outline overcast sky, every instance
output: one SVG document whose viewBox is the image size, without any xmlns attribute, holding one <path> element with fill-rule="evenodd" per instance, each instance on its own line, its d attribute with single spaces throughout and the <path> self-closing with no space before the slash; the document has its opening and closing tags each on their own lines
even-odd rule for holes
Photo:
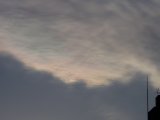
<svg viewBox="0 0 160 120">
<path fill-rule="evenodd" d="M 147 73 L 150 77 L 151 84 L 150 88 L 153 96 L 154 89 L 160 86 L 160 63 L 160 33 L 160 0 L 0 0 L 0 84 L 0 98 L 4 97 L 0 101 L 1 108 L 0 109 L 0 118 L 4 120 L 65 120 L 89 120 L 93 119 L 106 120 L 145 120 L 145 81 Z"/>
</svg>

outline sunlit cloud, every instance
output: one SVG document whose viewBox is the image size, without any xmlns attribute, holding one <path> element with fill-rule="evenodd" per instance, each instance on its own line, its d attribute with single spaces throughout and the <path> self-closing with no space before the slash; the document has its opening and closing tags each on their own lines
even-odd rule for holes
<svg viewBox="0 0 160 120">
<path fill-rule="evenodd" d="M 13 54 L 27 65 L 36 69 L 45 70 L 50 72 L 59 77 L 66 82 L 70 83 L 81 80 L 85 81 L 89 85 L 99 85 L 108 84 L 115 80 L 121 80 L 123 83 L 127 81 L 138 71 L 151 75 L 151 78 L 154 84 L 160 84 L 158 81 L 159 77 L 159 45 L 160 47 L 159 39 L 160 37 L 158 33 L 159 29 L 159 23 L 157 22 L 160 18 L 159 12 L 160 10 L 160 2 L 155 0 L 141 1 L 143 0 L 138 1 L 124 0 L 120 1 L 116 0 L 102 0 L 98 1 L 98 0 L 89 1 L 71 0 L 67 2 L 63 0 L 37 0 L 28 1 L 24 0 L 20 2 L 16 0 L 13 2 L 1 1 L 2 10 L 1 12 L 0 21 L 1 28 L 0 29 L 0 50 L 6 51 Z"/>
</svg>

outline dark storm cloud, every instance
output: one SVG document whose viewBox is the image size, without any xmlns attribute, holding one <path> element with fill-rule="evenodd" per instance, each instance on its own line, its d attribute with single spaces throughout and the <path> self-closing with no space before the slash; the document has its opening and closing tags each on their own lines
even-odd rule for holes
<svg viewBox="0 0 160 120">
<path fill-rule="evenodd" d="M 61 120 L 109 120 L 117 120 L 121 119 L 126 120 L 145 120 L 146 116 L 145 85 L 145 75 L 138 73 L 136 75 L 133 79 L 133 81 L 127 84 L 123 84 L 119 82 L 115 82 L 108 86 L 101 86 L 93 88 L 87 88 L 83 82 L 81 82 L 70 85 L 63 83 L 62 81 L 48 73 L 43 71 L 37 71 L 33 69 L 27 67 L 17 60 L 12 56 L 4 54 L 0 54 L 0 106 L 0 119 L 5 120 L 10 120 L 8 119 L 17 120 L 56 120 L 54 119 Z M 150 90 L 153 96 L 153 89 L 150 85 Z"/>
</svg>

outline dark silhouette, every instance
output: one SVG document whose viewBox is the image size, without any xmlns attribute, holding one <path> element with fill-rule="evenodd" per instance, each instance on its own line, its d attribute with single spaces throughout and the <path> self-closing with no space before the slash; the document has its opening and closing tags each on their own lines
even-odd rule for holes
<svg viewBox="0 0 160 120">
<path fill-rule="evenodd" d="M 156 106 L 149 111 L 148 114 L 148 120 L 160 120 L 160 96 L 159 94 L 156 98 Z"/>
</svg>

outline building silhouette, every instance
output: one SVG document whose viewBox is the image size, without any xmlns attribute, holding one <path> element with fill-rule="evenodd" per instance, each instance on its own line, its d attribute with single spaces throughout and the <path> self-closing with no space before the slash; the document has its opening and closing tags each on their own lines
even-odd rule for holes
<svg viewBox="0 0 160 120">
<path fill-rule="evenodd" d="M 156 106 L 151 109 L 148 113 L 148 120 L 160 120 L 160 95 L 157 95 L 155 102 L 156 102 Z"/>
</svg>

